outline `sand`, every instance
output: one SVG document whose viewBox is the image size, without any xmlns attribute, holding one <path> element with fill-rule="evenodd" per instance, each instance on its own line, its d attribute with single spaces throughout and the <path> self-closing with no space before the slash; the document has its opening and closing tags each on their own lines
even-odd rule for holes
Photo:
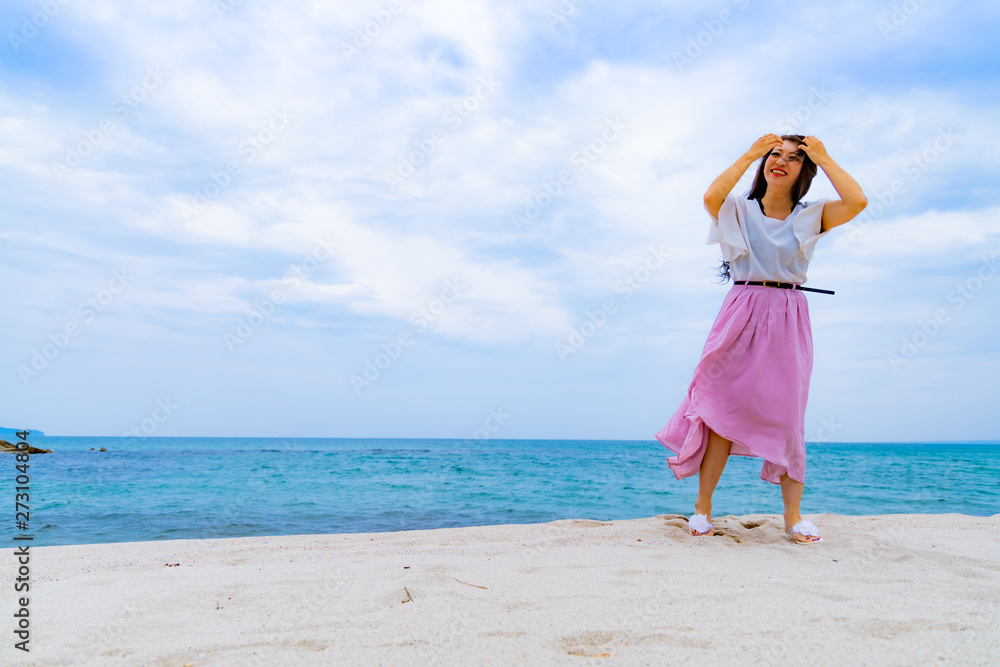
<svg viewBox="0 0 1000 667">
<path fill-rule="evenodd" d="M 813 545 L 792 544 L 776 515 L 717 516 L 715 537 L 690 537 L 685 518 L 675 515 L 605 522 L 587 520 L 381 533 L 165 541 L 31 548 L 31 653 L 16 651 L 8 629 L 0 663 L 31 665 L 520 665 L 810 664 L 815 665 L 1000 665 L 1000 516 L 934 515 L 843 516 L 824 514 L 806 516 L 820 527 L 823 541 Z M 4 566 L 4 615 L 14 611 L 13 567 Z"/>
</svg>

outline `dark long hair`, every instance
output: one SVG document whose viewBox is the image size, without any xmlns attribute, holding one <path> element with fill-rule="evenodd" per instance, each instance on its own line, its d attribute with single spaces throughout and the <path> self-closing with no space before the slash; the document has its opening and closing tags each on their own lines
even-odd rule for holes
<svg viewBox="0 0 1000 667">
<path fill-rule="evenodd" d="M 809 190 L 811 183 L 817 172 L 817 166 L 808 156 L 805 152 L 799 149 L 799 153 L 802 158 L 802 166 L 798 177 L 790 192 L 794 209 Z M 762 157 L 752 185 L 749 192 L 746 196 L 748 200 L 761 200 L 766 192 L 767 184 L 764 174 L 766 161 L 773 151 L 770 151 Z M 724 284 L 730 280 L 729 261 L 722 261 L 718 269 L 719 281 Z M 792 141 L 799 145 L 805 139 L 805 135 L 781 135 L 782 141 Z"/>
</svg>

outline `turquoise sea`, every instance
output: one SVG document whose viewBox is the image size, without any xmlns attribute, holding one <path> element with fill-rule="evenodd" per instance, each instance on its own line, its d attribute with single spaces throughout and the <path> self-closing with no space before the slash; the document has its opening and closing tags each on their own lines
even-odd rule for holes
<svg viewBox="0 0 1000 667">
<path fill-rule="evenodd" d="M 11 513 L 3 539 L 11 546 L 14 535 L 31 534 L 34 546 L 203 538 L 394 531 L 480 525 L 535 523 L 570 518 L 610 520 L 646 517 L 666 513 L 692 514 L 698 478 L 676 481 L 665 460 L 670 452 L 656 441 L 363 439 L 30 437 L 31 444 L 55 452 L 30 456 L 30 522 L 26 533 L 14 529 L 15 460 L 13 454 L 0 454 L 0 497 Z M 802 514 L 959 513 L 984 516 L 1000 513 L 1000 443 L 809 443 Z M 732 456 L 713 499 L 713 515 L 782 512 L 780 487 L 760 480 L 761 459 Z"/>
</svg>

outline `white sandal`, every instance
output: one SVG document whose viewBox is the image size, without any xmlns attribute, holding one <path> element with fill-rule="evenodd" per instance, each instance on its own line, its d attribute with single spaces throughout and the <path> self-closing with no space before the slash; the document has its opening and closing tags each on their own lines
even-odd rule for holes
<svg viewBox="0 0 1000 667">
<path fill-rule="evenodd" d="M 809 537 L 819 537 L 818 526 L 807 520 L 803 520 L 794 525 L 792 529 L 786 531 L 791 537 L 796 544 L 812 544 L 823 540 L 821 538 L 810 541 L 800 541 L 794 538 L 796 533 Z"/>
<path fill-rule="evenodd" d="M 706 533 L 713 529 L 713 524 L 708 522 L 706 514 L 694 514 L 689 520 L 689 528 L 699 533 Z"/>
</svg>

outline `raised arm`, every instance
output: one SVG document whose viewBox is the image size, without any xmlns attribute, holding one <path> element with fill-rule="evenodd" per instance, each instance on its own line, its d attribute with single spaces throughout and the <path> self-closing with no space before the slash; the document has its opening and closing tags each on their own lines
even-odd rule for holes
<svg viewBox="0 0 1000 667">
<path fill-rule="evenodd" d="M 755 160 L 769 153 L 772 149 L 781 147 L 783 143 L 779 135 L 767 134 L 755 141 L 751 148 L 712 182 L 705 194 L 703 199 L 706 207 L 712 216 L 717 218 L 722 205 L 726 197 L 732 190 L 743 175 Z"/>
<path fill-rule="evenodd" d="M 851 176 L 831 159 L 821 141 L 810 135 L 805 138 L 801 146 L 811 160 L 821 167 L 842 199 L 828 202 L 824 205 L 822 218 L 821 231 L 826 231 L 849 221 L 865 209 L 868 201 L 860 186 Z"/>
</svg>

